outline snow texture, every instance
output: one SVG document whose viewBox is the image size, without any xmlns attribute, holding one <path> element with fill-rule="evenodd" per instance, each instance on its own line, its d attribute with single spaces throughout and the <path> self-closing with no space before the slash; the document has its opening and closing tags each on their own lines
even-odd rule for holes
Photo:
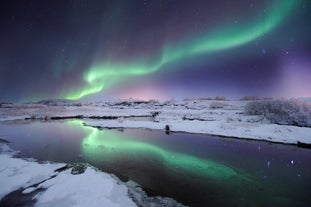
<svg viewBox="0 0 311 207">
<path fill-rule="evenodd" d="M 275 122 L 263 118 L 261 114 L 246 113 L 245 107 L 252 101 L 228 101 L 206 100 L 197 100 L 192 100 L 159 102 L 155 101 L 120 100 L 105 102 L 76 102 L 50 101 L 46 104 L 11 104 L 0 109 L 0 120 L 31 119 L 49 120 L 74 118 L 75 119 L 83 119 L 84 123 L 89 126 L 108 128 L 140 128 L 161 130 L 165 130 L 165 126 L 168 125 L 171 132 L 182 132 L 217 135 L 238 138 L 262 140 L 273 142 L 296 144 L 299 142 L 311 144 L 311 127 L 303 127 L 295 126 L 298 122 Z M 301 123 L 309 116 L 305 110 L 310 104 L 307 99 L 301 105 L 299 114 L 293 112 L 290 117 L 296 119 Z M 311 121 L 307 119 L 307 124 Z M 303 100 L 294 100 L 297 102 Z"/>
<path fill-rule="evenodd" d="M 132 207 L 136 206 L 147 207 L 156 207 L 160 206 L 173 207 L 183 207 L 183 205 L 170 198 L 162 197 L 158 196 L 154 197 L 148 197 L 144 191 L 135 183 L 131 181 L 125 184 L 112 175 L 99 171 L 92 167 L 88 166 L 83 173 L 76 174 L 72 174 L 72 168 L 61 170 L 60 169 L 66 167 L 66 164 L 46 163 L 40 164 L 34 161 L 26 160 L 14 157 L 17 153 L 4 144 L 0 144 L 0 200 L 10 193 L 17 190 L 22 190 L 22 194 L 26 194 L 35 193 L 34 199 L 36 207 L 53 207 L 57 206 L 76 207 L 96 207 L 100 206 L 119 207 Z"/>
<path fill-rule="evenodd" d="M 264 100 L 260 101 L 254 101 L 247 104 L 245 108 L 246 113 L 250 115 L 258 115 L 272 123 L 284 125 L 291 125 L 303 127 L 311 127 L 311 104 L 304 103 L 299 101 L 289 100 Z"/>
<path fill-rule="evenodd" d="M 27 194 L 42 188 L 46 190 L 37 194 L 35 198 L 37 201 L 35 206 L 76 206 L 74 207 L 83 206 L 99 206 L 120 207 L 124 206 L 131 207 L 136 205 L 128 196 L 128 190 L 126 186 L 118 184 L 116 180 L 110 175 L 96 170 L 92 168 L 88 167 L 84 173 L 75 175 L 71 175 L 71 169 L 60 172 L 54 171 L 65 166 L 65 164 L 56 164 L 48 163 L 40 164 L 35 162 L 13 157 L 13 155 L 6 145 L 1 145 L 2 152 L 0 155 L 0 200 L 9 193 L 19 189 L 24 189 L 22 193 Z M 37 185 L 36 188 L 32 186 Z"/>
<path fill-rule="evenodd" d="M 127 206 L 128 207 L 137 206 L 129 197 L 127 193 L 127 187 L 123 185 L 118 184 L 116 180 L 113 179 L 111 175 L 97 171 L 91 168 L 87 168 L 85 172 L 81 174 L 72 175 L 70 169 L 60 173 L 60 174 L 53 179 L 48 180 L 38 186 L 42 188 L 47 188 L 47 190 L 42 193 L 40 193 L 36 196 L 37 202 L 35 206 L 68 206 L 83 207 L 87 206 L 92 207 L 102 206 L 117 207 Z"/>
<path fill-rule="evenodd" d="M 14 153 L 5 145 L 1 145 L 0 164 L 1 162 L 0 169 L 0 200 L 7 194 L 13 191 L 17 190 L 21 188 L 26 188 L 47 179 L 56 174 L 55 170 L 61 168 L 66 164 L 54 164 L 48 163 L 40 164 L 13 157 Z"/>
</svg>

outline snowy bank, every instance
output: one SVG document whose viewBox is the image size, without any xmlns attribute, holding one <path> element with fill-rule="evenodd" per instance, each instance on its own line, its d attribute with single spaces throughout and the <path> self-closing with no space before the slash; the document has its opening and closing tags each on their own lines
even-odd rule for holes
<svg viewBox="0 0 311 207">
<path fill-rule="evenodd" d="M 91 167 L 86 167 L 85 171 L 80 173 L 74 173 L 72 168 L 66 168 L 66 164 L 46 163 L 40 164 L 32 160 L 26 160 L 19 158 L 15 158 L 16 152 L 12 151 L 6 144 L 0 144 L 0 206 L 6 204 L 12 205 L 11 203 L 7 203 L 11 194 L 17 191 L 21 192 L 19 196 L 26 195 L 30 195 L 29 201 L 35 201 L 35 206 L 42 207 L 57 206 L 76 207 L 83 206 L 95 207 L 102 206 L 117 207 L 152 206 L 183 206 L 172 199 L 160 197 L 148 197 L 145 193 L 139 186 L 135 185 L 130 182 L 128 186 L 122 183 L 111 175 L 97 170 Z M 18 199 L 14 193 L 14 200 Z"/>
<path fill-rule="evenodd" d="M 245 113 L 245 106 L 251 101 L 226 101 L 204 100 L 171 101 L 163 102 L 141 102 L 130 100 L 107 102 L 83 102 L 71 104 L 67 104 L 55 102 L 51 105 L 33 104 L 10 105 L 10 107 L 0 108 L 0 120 L 28 119 L 32 120 L 51 121 L 61 119 L 82 119 L 86 125 L 90 126 L 108 128 L 139 128 L 163 130 L 168 126 L 171 132 L 183 132 L 216 135 L 238 138 L 262 140 L 273 142 L 293 144 L 302 143 L 311 144 L 311 128 L 288 125 L 283 125 L 275 124 L 264 118 L 258 115 L 252 115 Z"/>
<path fill-rule="evenodd" d="M 228 137 L 248 139 L 263 140 L 272 142 L 292 144 L 297 144 L 298 141 L 302 143 L 311 143 L 311 128 L 291 126 L 288 126 L 273 124 L 245 123 L 237 122 L 209 121 L 199 121 L 195 120 L 191 121 L 180 121 L 176 120 L 172 121 L 157 122 L 139 121 L 127 121 L 119 122 L 114 120 L 104 121 L 84 120 L 86 126 L 90 126 L 104 128 L 138 128 L 158 130 L 164 130 L 166 125 L 168 125 L 171 132 L 182 132 L 191 133 L 206 134 L 222 136 Z"/>
</svg>

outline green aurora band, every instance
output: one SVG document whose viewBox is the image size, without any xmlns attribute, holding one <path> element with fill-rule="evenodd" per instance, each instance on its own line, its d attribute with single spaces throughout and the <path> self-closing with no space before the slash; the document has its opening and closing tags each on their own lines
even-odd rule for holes
<svg viewBox="0 0 311 207">
<path fill-rule="evenodd" d="M 223 180 L 228 179 L 233 177 L 242 179 L 246 181 L 251 181 L 249 176 L 239 173 L 230 167 L 224 165 L 210 160 L 204 160 L 191 156 L 166 150 L 151 144 L 136 141 L 132 141 L 130 137 L 124 139 L 120 136 L 120 132 L 109 130 L 98 130 L 97 128 L 87 127 L 83 126 L 82 121 L 77 120 L 67 122 L 68 124 L 81 127 L 89 134 L 82 140 L 82 149 L 85 156 L 90 155 L 90 159 L 96 159 L 97 156 L 99 160 L 106 160 L 108 163 L 124 156 L 129 158 L 133 154 L 139 154 L 139 157 L 142 158 L 150 156 L 160 158 L 162 163 L 169 169 L 176 169 L 185 171 L 194 175 L 199 175 L 209 179 Z"/>
<path fill-rule="evenodd" d="M 83 78 L 86 83 L 86 87 L 69 94 L 65 98 L 73 100 L 79 99 L 87 95 L 97 93 L 115 84 L 132 76 L 139 76 L 153 73 L 161 69 L 165 65 L 169 63 L 182 60 L 196 55 L 215 52 L 241 46 L 255 40 L 271 31 L 282 22 L 282 21 L 296 5 L 298 1 L 296 0 L 285 0 L 273 6 L 264 18 L 259 21 L 242 26 L 228 27 L 220 29 L 212 33 L 206 34 L 189 42 L 177 45 L 163 47 L 162 53 L 156 62 L 151 63 L 145 60 L 132 63 L 107 62 L 98 64 L 96 64 L 86 71 Z"/>
</svg>

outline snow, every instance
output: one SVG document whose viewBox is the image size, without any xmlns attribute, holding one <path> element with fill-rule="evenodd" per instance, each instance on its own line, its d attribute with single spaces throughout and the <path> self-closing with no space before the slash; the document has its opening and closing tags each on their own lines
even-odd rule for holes
<svg viewBox="0 0 311 207">
<path fill-rule="evenodd" d="M 46 120 L 57 118 L 82 118 L 84 123 L 89 126 L 108 128 L 139 128 L 160 130 L 164 130 L 166 125 L 169 125 L 171 132 L 181 132 L 205 134 L 217 135 L 229 137 L 249 139 L 264 140 L 274 142 L 297 144 L 298 141 L 304 143 L 311 143 L 311 128 L 286 125 L 279 125 L 266 122 L 258 116 L 252 115 L 246 115 L 244 110 L 245 106 L 250 101 L 226 101 L 204 100 L 171 101 L 163 102 L 141 102 L 133 100 L 118 100 L 120 101 L 102 102 L 89 102 L 71 103 L 56 102 L 52 105 L 33 104 L 15 105 L 11 105 L 10 108 L 0 108 L 0 120 L 11 120 L 21 118 L 26 118 Z M 146 120 L 142 119 L 132 119 L 129 117 L 146 117 Z"/>
<path fill-rule="evenodd" d="M 134 206 L 148 207 L 152 206 L 183 207 L 183 205 L 170 198 L 157 196 L 155 197 L 148 197 L 144 191 L 135 183 L 131 181 L 127 183 L 123 183 L 112 175 L 100 171 L 92 167 L 88 166 L 85 171 L 79 174 L 72 174 L 72 168 L 68 168 L 62 169 L 67 165 L 62 163 L 38 163 L 32 160 L 27 160 L 15 157 L 18 152 L 12 150 L 5 144 L 0 144 L 0 200 L 13 191 L 20 190 L 23 195 L 36 194 L 32 197 L 36 202 L 35 207 L 52 207 L 56 206 L 77 207 L 82 207 L 86 206 L 91 207 L 105 206 L 114 207 L 136 207 Z"/>
<path fill-rule="evenodd" d="M 93 126 L 105 128 L 139 128 L 159 130 L 164 130 L 166 124 L 169 126 L 171 132 L 181 132 L 192 133 L 207 134 L 223 136 L 229 137 L 249 139 L 264 140 L 274 142 L 293 144 L 297 144 L 297 141 L 305 143 L 311 143 L 311 128 L 300 127 L 292 126 L 285 126 L 273 124 L 239 123 L 234 123 L 219 121 L 199 121 L 195 120 L 191 121 L 178 121 L 176 120 L 172 121 L 158 122 L 136 121 L 126 121 L 120 122 L 113 120 L 105 121 L 101 121 L 85 120 L 85 125 L 89 126 Z"/>
<path fill-rule="evenodd" d="M 171 198 L 158 196 L 152 197 L 148 197 L 146 194 L 136 183 L 130 181 L 126 184 L 129 188 L 129 194 L 130 194 L 132 199 L 134 200 L 137 205 L 137 206 L 146 207 L 186 207 L 182 204 L 177 202 Z"/>
<path fill-rule="evenodd" d="M 311 128 L 286 125 L 279 125 L 266 122 L 258 116 L 252 116 L 244 114 L 244 108 L 248 101 L 218 101 L 202 100 L 170 101 L 162 103 L 154 102 L 147 102 L 141 103 L 132 100 L 128 101 L 74 103 L 56 102 L 48 105 L 40 104 L 10 104 L 5 107 L 0 107 L 0 121 L 5 121 L 21 119 L 39 119 L 43 121 L 50 121 L 54 118 L 67 118 L 80 116 L 86 126 L 109 128 L 138 128 L 158 130 L 165 130 L 167 124 L 171 132 L 180 132 L 219 135 L 229 137 L 251 139 L 293 144 L 299 142 L 311 144 Z M 60 172 L 56 170 L 62 168 L 67 164 L 59 163 L 38 163 L 34 160 L 16 158 L 17 152 L 13 151 L 5 144 L 0 144 L 0 200 L 5 196 L 14 191 L 21 190 L 22 194 L 35 194 L 36 206 L 127 206 L 183 206 L 172 199 L 160 197 L 149 197 L 139 186 L 128 183 L 124 184 L 111 175 L 97 170 L 91 167 L 87 167 L 84 173 L 73 175 L 70 168 Z"/>
<path fill-rule="evenodd" d="M 119 207 L 124 206 L 131 207 L 136 205 L 129 197 L 127 192 L 128 190 L 126 186 L 118 184 L 116 180 L 110 175 L 96 170 L 92 168 L 88 167 L 84 173 L 76 175 L 71 174 L 71 169 L 66 170 L 58 173 L 56 170 L 65 166 L 66 164 L 45 163 L 41 164 L 33 161 L 29 161 L 19 158 L 14 158 L 12 152 L 10 154 L 6 145 L 1 145 L 2 148 L 0 156 L 0 200 L 6 195 L 21 188 L 24 189 L 22 193 L 27 194 L 42 188 L 47 190 L 39 193 L 34 197 L 37 201 L 35 206 L 91 206 L 102 206 Z M 37 187 L 32 186 L 37 185 Z"/>
<path fill-rule="evenodd" d="M 49 163 L 39 164 L 35 162 L 32 162 L 17 158 L 13 158 L 14 153 L 8 153 L 7 145 L 1 145 L 2 154 L 0 154 L 0 200 L 7 194 L 20 188 L 26 188 L 47 179 L 56 174 L 55 170 L 60 168 L 64 166 L 64 164 L 53 164 Z"/>
<path fill-rule="evenodd" d="M 44 188 L 48 189 L 42 193 L 41 193 L 36 196 L 37 202 L 35 206 L 69 206 L 82 207 L 87 206 L 91 207 L 102 206 L 117 207 L 126 206 L 131 207 L 137 205 L 127 196 L 127 189 L 125 185 L 120 185 L 108 174 L 97 171 L 89 167 L 84 173 L 76 175 L 71 175 L 71 170 L 67 170 L 61 173 L 53 179 L 48 180 L 38 186 Z"/>
</svg>

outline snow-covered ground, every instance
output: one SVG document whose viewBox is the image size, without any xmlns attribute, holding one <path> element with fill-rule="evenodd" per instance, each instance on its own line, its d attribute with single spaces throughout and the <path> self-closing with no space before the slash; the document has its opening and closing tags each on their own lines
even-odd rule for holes
<svg viewBox="0 0 311 207">
<path fill-rule="evenodd" d="M 245 115 L 244 108 L 248 101 L 226 101 L 204 100 L 172 101 L 162 102 L 146 102 L 131 100 L 103 102 L 73 102 L 69 103 L 63 102 L 48 102 L 48 105 L 44 104 L 22 104 L 18 105 L 10 104 L 3 105 L 0 109 L 0 120 L 28 119 L 36 119 L 49 120 L 67 118 L 74 118 L 83 119 L 84 123 L 89 126 L 108 128 L 141 128 L 163 130 L 168 126 L 171 132 L 184 132 L 205 134 L 218 135 L 229 137 L 263 140 L 274 142 L 296 144 L 299 142 L 311 144 L 311 128 L 286 125 L 282 125 L 272 124 L 263 120 L 258 116 Z"/>
<path fill-rule="evenodd" d="M 83 207 L 87 206 L 91 207 L 106 206 L 112 207 L 157 206 L 178 206 L 182 207 L 183 205 L 178 203 L 171 198 L 159 197 L 148 197 L 140 187 L 130 182 L 126 185 L 111 175 L 97 170 L 91 167 L 85 167 L 84 172 L 74 173 L 73 168 L 66 168 L 66 164 L 54 163 L 44 163 L 40 164 L 32 160 L 27 160 L 14 157 L 18 153 L 13 151 L 6 145 L 0 143 L 0 205 L 5 205 L 11 194 L 17 191 L 20 193 L 12 195 L 16 201 L 23 195 L 29 195 L 29 199 L 23 202 L 33 202 L 35 206 L 41 207 L 64 206 L 68 207 L 72 206 L 77 207 Z"/>
<path fill-rule="evenodd" d="M 130 100 L 125 101 L 105 102 L 58 102 L 52 101 L 34 104 L 0 104 L 0 121 L 24 119 L 39 119 L 43 121 L 52 121 L 58 119 L 80 119 L 88 126 L 108 128 L 139 128 L 161 130 L 168 132 L 181 132 L 218 135 L 229 137 L 262 140 L 285 143 L 295 144 L 299 142 L 311 144 L 311 128 L 272 124 L 258 116 L 246 115 L 244 109 L 248 101 L 227 101 L 199 100 L 156 102 L 145 102 Z M 38 206 L 158 206 L 183 206 L 172 199 L 160 197 L 148 197 L 140 187 L 131 182 L 123 183 L 112 175 L 101 172 L 90 166 L 86 167 L 83 172 L 75 174 L 73 169 L 62 163 L 39 163 L 33 160 L 27 160 L 16 157 L 16 152 L 12 151 L 5 143 L 0 144 L 0 205 L 8 199 L 15 199 L 16 194 L 28 195 L 31 202 Z"/>
</svg>

